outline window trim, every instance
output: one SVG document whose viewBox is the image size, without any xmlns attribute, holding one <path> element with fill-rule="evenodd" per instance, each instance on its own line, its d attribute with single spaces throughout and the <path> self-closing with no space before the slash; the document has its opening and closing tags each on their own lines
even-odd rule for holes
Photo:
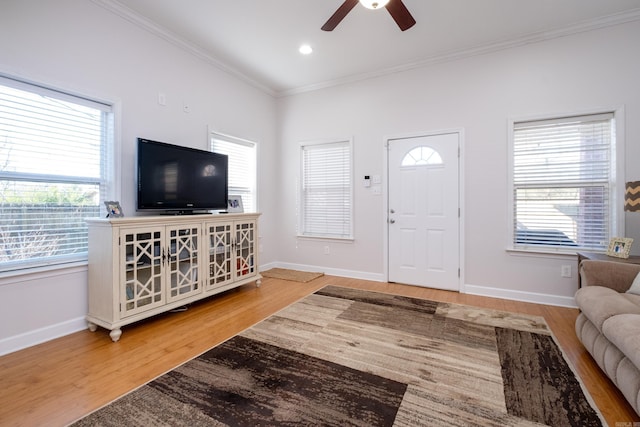
<svg viewBox="0 0 640 427">
<path fill-rule="evenodd" d="M 354 235 L 355 201 L 354 192 L 355 194 L 354 173 L 354 146 L 352 137 L 346 138 L 334 138 L 318 140 L 304 141 L 299 143 L 298 150 L 299 161 L 298 182 L 297 201 L 296 205 L 298 221 L 297 222 L 296 236 L 300 239 L 322 241 L 347 242 L 353 242 L 355 239 Z M 328 236 L 305 234 L 303 232 L 304 225 L 303 190 L 304 164 L 303 156 L 304 154 L 304 147 L 333 144 L 339 143 L 345 143 L 348 145 L 349 157 L 349 168 L 350 186 L 349 193 L 350 205 L 349 220 L 350 224 L 349 231 L 349 235 L 345 237 L 335 236 Z"/>
<path fill-rule="evenodd" d="M 255 205 L 255 212 L 260 212 L 259 207 L 260 206 L 258 186 L 259 180 L 258 178 L 259 174 L 259 154 L 260 144 L 257 142 L 216 131 L 209 127 L 209 134 L 207 151 L 213 151 L 213 139 L 217 137 L 219 139 L 225 140 L 225 141 L 253 148 L 255 157 L 255 174 L 253 184 L 253 194 Z M 229 192 L 229 196 L 233 195 L 230 188 Z"/>
<path fill-rule="evenodd" d="M 82 94 L 74 90 L 0 72 L 0 85 L 73 103 L 98 110 L 105 114 L 107 120 L 102 122 L 108 132 L 102 133 L 106 140 L 102 150 L 104 158 L 101 162 L 101 178 L 81 177 L 69 177 L 69 179 L 59 179 L 59 175 L 51 176 L 19 172 L 13 173 L 5 172 L 4 176 L 14 176 L 18 180 L 86 184 L 103 183 L 99 205 L 101 208 L 103 200 L 120 199 L 121 191 L 121 164 L 114 159 L 121 157 L 121 142 L 119 125 L 121 114 L 121 102 L 117 100 L 108 100 L 104 97 Z M 63 271 L 87 267 L 89 247 L 86 253 L 70 254 L 50 257 L 41 262 L 34 262 L 28 259 L 20 261 L 9 261 L 6 268 L 0 268 L 0 287 L 7 280 L 11 283 L 15 283 L 17 278 L 23 280 L 34 275 L 41 275 L 48 278 L 51 274 L 68 274 Z"/>
<path fill-rule="evenodd" d="M 616 138 L 612 148 L 611 165 L 612 170 L 610 196 L 610 205 L 612 210 L 610 213 L 611 237 L 625 235 L 625 220 L 623 207 L 625 184 L 625 115 L 624 106 L 607 108 L 596 108 L 569 112 L 509 117 L 507 121 L 508 148 L 507 153 L 507 217 L 505 251 L 513 253 L 559 255 L 574 255 L 582 249 L 539 247 L 531 247 L 523 248 L 515 246 L 513 237 L 515 232 L 514 227 L 515 220 L 514 203 L 514 127 L 516 123 L 531 121 L 553 120 L 577 116 L 586 116 L 604 114 L 613 114 Z"/>
</svg>

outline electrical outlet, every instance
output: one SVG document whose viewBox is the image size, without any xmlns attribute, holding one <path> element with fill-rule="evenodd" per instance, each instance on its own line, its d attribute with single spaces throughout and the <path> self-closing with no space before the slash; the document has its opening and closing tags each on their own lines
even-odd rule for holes
<svg viewBox="0 0 640 427">
<path fill-rule="evenodd" d="M 562 265 L 561 268 L 561 277 L 567 278 L 571 278 L 572 276 L 571 265 Z"/>
<path fill-rule="evenodd" d="M 328 246 L 324 246 L 324 253 L 325 255 L 329 255 L 330 253 L 330 247 Z"/>
</svg>

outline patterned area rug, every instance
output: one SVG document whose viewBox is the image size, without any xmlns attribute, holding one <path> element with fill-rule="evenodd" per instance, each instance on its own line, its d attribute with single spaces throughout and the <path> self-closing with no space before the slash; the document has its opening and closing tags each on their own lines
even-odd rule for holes
<svg viewBox="0 0 640 427">
<path fill-rule="evenodd" d="M 277 268 L 273 268 L 260 273 L 264 277 L 273 278 L 285 280 L 301 282 L 305 283 L 315 279 L 324 275 L 324 273 L 320 272 L 309 272 L 287 269 Z"/>
<path fill-rule="evenodd" d="M 338 287 L 327 286 L 231 339 L 77 422 L 76 426 L 117 426 L 140 425 L 169 426 L 255 426 L 259 425 L 396 426 L 600 426 L 604 424 L 553 339 L 543 318 Z"/>
</svg>

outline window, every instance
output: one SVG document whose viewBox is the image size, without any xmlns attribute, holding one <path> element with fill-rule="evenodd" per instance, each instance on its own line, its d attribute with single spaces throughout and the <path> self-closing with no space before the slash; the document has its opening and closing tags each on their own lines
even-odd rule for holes
<svg viewBox="0 0 640 427">
<path fill-rule="evenodd" d="M 543 120 L 515 122 L 513 126 L 513 168 L 512 172 L 513 188 L 513 246 L 517 249 L 596 250 L 605 250 L 615 227 L 616 210 L 615 195 L 615 126 L 613 113 Z"/>
<path fill-rule="evenodd" d="M 302 236 L 344 239 L 352 239 L 352 168 L 351 141 L 341 141 L 328 143 L 301 145 L 302 176 L 301 181 L 301 206 L 300 227 Z"/>
<path fill-rule="evenodd" d="M 256 143 L 216 133 L 211 133 L 210 150 L 214 152 L 227 155 L 229 163 L 229 195 L 237 195 L 242 197 L 244 212 L 257 212 L 256 183 Z"/>
<path fill-rule="evenodd" d="M 51 90 L 5 78 L 0 78 L 0 271 L 6 271 L 86 260 L 88 249 L 88 234 L 85 218 L 100 216 L 100 201 L 105 199 L 107 183 L 106 149 L 112 147 L 113 117 L 110 106 Z"/>
<path fill-rule="evenodd" d="M 431 148 L 426 146 L 421 146 L 415 148 L 405 155 L 402 161 L 402 166 L 413 166 L 436 165 L 443 163 L 440 154 Z"/>
</svg>

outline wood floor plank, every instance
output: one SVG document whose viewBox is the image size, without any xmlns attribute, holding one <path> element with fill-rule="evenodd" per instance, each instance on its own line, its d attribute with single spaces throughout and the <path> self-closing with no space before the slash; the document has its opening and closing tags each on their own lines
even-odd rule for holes
<svg viewBox="0 0 640 427">
<path fill-rule="evenodd" d="M 104 405 L 239 333 L 303 297 L 329 284 L 515 312 L 544 316 L 559 343 L 609 424 L 636 422 L 640 419 L 613 385 L 599 369 L 575 336 L 574 324 L 578 311 L 574 309 L 539 305 L 403 285 L 327 276 L 306 283 L 264 278 L 260 289 L 250 284 L 189 306 L 188 311 L 165 314 L 125 327 L 120 342 L 112 343 L 106 330 L 100 328 L 95 332 L 83 331 L 1 357 L 0 362 L 0 426 L 52 426 L 65 425 Z"/>
</svg>

